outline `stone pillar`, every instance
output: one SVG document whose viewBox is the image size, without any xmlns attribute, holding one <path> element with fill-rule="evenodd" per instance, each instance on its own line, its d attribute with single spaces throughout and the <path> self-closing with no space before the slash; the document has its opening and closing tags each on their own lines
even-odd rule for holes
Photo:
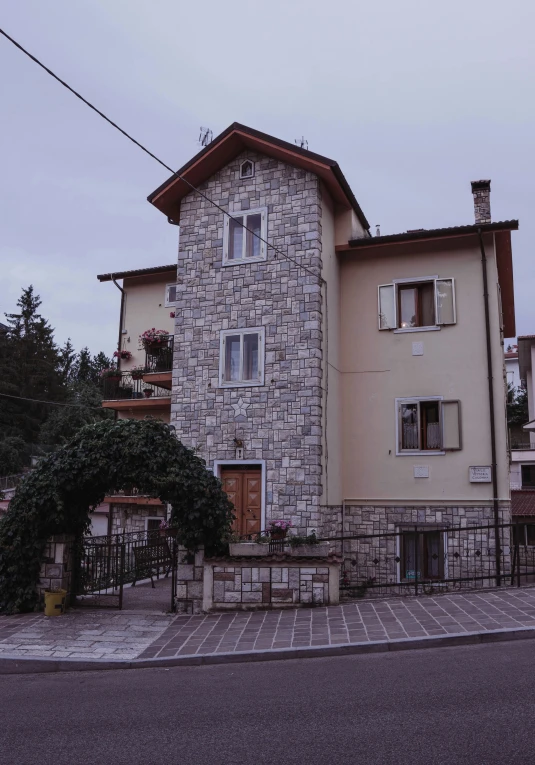
<svg viewBox="0 0 535 765">
<path fill-rule="evenodd" d="M 490 180 L 480 180 L 471 182 L 472 191 L 474 199 L 475 224 L 484 224 L 491 223 L 490 194 Z"/>
<path fill-rule="evenodd" d="M 200 547 L 198 551 L 194 554 L 194 563 L 181 562 L 186 558 L 188 552 L 183 548 L 179 548 L 178 555 L 179 562 L 177 566 L 177 580 L 175 599 L 176 609 L 178 613 L 184 612 L 189 613 L 198 614 L 203 612 L 204 563 L 204 548 Z"/>
<path fill-rule="evenodd" d="M 54 589 L 66 589 L 69 596 L 71 589 L 73 566 L 72 545 L 74 537 L 64 535 L 59 535 L 51 538 L 48 542 L 45 552 L 45 557 L 41 567 L 40 578 L 38 588 L 40 604 L 44 602 L 44 591 Z"/>
</svg>

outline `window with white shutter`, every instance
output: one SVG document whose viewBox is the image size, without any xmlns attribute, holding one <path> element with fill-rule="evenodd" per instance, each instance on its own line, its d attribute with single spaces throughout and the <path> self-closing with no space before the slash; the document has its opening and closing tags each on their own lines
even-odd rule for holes
<svg viewBox="0 0 535 765">
<path fill-rule="evenodd" d="M 445 400 L 438 397 L 429 397 L 421 398 L 410 398 L 396 399 L 397 437 L 397 455 L 417 453 L 442 453 L 446 451 L 460 450 L 462 446 L 461 429 L 461 409 L 459 400 Z"/>
<path fill-rule="evenodd" d="M 379 285 L 378 290 L 378 330 L 411 331 L 421 331 L 427 329 L 436 329 L 444 325 L 456 324 L 455 287 L 453 278 L 421 277 L 422 278 L 394 280 L 391 284 Z"/>
</svg>

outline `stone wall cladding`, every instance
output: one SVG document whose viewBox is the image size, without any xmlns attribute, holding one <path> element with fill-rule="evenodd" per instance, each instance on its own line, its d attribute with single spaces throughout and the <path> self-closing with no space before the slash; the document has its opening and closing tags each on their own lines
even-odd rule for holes
<svg viewBox="0 0 535 765">
<path fill-rule="evenodd" d="M 265 565 L 247 563 L 213 566 L 213 608 L 227 606 L 239 608 L 240 606 L 260 608 L 294 606 L 301 604 L 312 605 L 325 605 L 329 603 L 329 567 L 325 565 L 300 565 L 289 566 L 282 563 Z"/>
<path fill-rule="evenodd" d="M 211 468 L 214 460 L 235 459 L 235 437 L 244 441 L 244 459 L 266 459 L 266 519 L 287 518 L 301 531 L 318 527 L 321 490 L 322 374 L 322 310 L 320 280 L 268 248 L 267 261 L 223 267 L 224 215 L 194 191 L 182 201 L 175 328 L 175 344 L 171 420 L 182 443 L 195 448 Z M 321 192 L 317 176 L 247 150 L 201 186 L 201 190 L 230 213 L 264 207 L 268 208 L 267 239 L 299 263 L 321 274 Z M 220 330 L 255 327 L 265 327 L 265 384 L 260 387 L 219 388 Z M 239 164 L 247 157 L 255 162 L 254 178 L 239 179 Z M 232 407 L 241 397 L 247 414 L 236 414 Z"/>
<path fill-rule="evenodd" d="M 112 504 L 112 534 L 135 532 L 144 532 L 146 529 L 146 518 L 166 518 L 167 512 L 165 506 L 159 506 L 155 505 L 145 506 L 137 504 L 121 504 Z"/>
<path fill-rule="evenodd" d="M 391 585 L 398 582 L 397 561 L 399 555 L 398 536 L 394 533 L 402 529 L 412 530 L 417 525 L 421 531 L 428 525 L 440 525 L 453 531 L 447 537 L 446 552 L 452 578 L 481 576 L 495 573 L 494 536 L 494 513 L 492 505 L 472 506 L 389 506 L 347 505 L 344 510 L 343 533 L 344 540 L 333 542 L 335 551 L 344 558 L 342 566 L 351 585 L 360 585 L 370 579 L 378 589 L 369 588 L 368 594 L 379 595 L 398 594 L 394 589 L 380 588 L 380 584 Z M 342 536 L 342 508 L 322 508 L 322 515 L 326 520 L 323 527 L 324 536 Z M 509 531 L 506 527 L 502 532 L 502 573 L 509 571 L 511 563 Z M 511 523 L 510 504 L 500 503 L 500 523 L 507 524 Z M 477 586 L 493 586 L 493 580 L 482 579 Z M 475 583 L 467 581 L 463 586 L 471 589 Z M 470 527 L 466 532 L 453 530 Z M 400 594 L 412 594 L 409 590 Z"/>
</svg>

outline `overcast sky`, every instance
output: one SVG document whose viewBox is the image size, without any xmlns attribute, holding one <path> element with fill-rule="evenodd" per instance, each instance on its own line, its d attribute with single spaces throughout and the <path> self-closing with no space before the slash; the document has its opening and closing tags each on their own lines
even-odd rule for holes
<svg viewBox="0 0 535 765">
<path fill-rule="evenodd" d="M 470 180 L 492 178 L 492 220 L 520 218 L 520 232 L 513 233 L 517 334 L 535 333 L 535 318 L 531 312 L 535 283 L 529 234 L 533 206 L 535 94 L 535 3 L 524 0 L 452 0 L 440 4 L 424 0 L 375 0 L 374 4 L 343 0 L 271 0 L 267 2 L 204 0 L 20 0 L 2 5 L 1 27 L 170 165 L 178 168 L 196 152 L 199 126 L 210 126 L 215 136 L 235 120 L 288 141 L 305 135 L 311 150 L 337 160 L 371 224 L 381 223 L 381 233 L 473 223 Z M 0 37 L 1 160 L 0 187 L 0 317 L 14 310 L 21 288 L 32 283 L 43 300 L 42 311 L 55 328 L 58 343 L 71 337 L 75 347 L 113 352 L 117 333 L 119 293 L 111 283 L 99 284 L 96 274 L 176 262 L 177 232 L 145 199 L 169 174 L 88 109 L 13 46 Z"/>
</svg>

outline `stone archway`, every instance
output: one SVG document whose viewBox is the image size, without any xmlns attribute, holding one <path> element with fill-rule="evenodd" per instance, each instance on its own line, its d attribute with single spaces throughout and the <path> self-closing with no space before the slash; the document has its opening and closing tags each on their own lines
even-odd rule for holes
<svg viewBox="0 0 535 765">
<path fill-rule="evenodd" d="M 171 519 L 176 527 L 179 543 L 192 550 L 203 544 L 208 551 L 218 551 L 230 530 L 233 517 L 232 507 L 218 480 L 206 467 L 204 462 L 178 441 L 170 427 L 159 421 L 148 419 L 143 421 L 129 420 L 106 421 L 83 427 L 70 442 L 39 464 L 17 489 L 6 515 L 0 523 L 0 612 L 12 613 L 34 609 L 38 601 L 37 586 L 47 540 L 54 535 L 68 534 L 80 539 L 88 527 L 91 510 L 99 504 L 108 492 L 121 490 L 124 486 L 135 485 L 140 491 L 159 498 L 172 506 Z"/>
</svg>

